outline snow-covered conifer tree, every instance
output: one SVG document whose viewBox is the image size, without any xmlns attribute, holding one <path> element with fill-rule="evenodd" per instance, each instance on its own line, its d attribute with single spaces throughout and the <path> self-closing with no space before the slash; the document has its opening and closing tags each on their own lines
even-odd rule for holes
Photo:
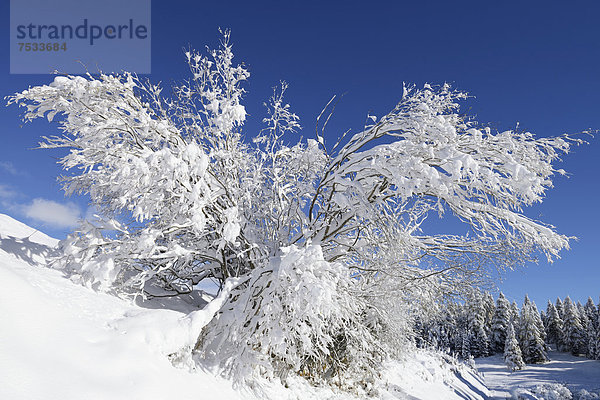
<svg viewBox="0 0 600 400">
<path fill-rule="evenodd" d="M 507 330 L 504 349 L 503 351 L 504 355 L 504 360 L 507 366 L 510 371 L 514 371 L 523 369 L 525 367 L 525 363 L 523 359 L 521 350 L 518 343 L 512 323 L 509 323 Z"/>
<path fill-rule="evenodd" d="M 536 305 L 534 301 L 530 301 L 530 305 L 532 309 L 534 318 L 535 318 L 536 326 L 539 332 L 540 332 L 540 336 L 544 344 L 546 352 L 548 350 L 546 344 L 545 346 L 546 336 L 546 330 L 545 326 L 543 322 L 542 315 L 538 310 Z M 527 296 L 525 298 L 529 300 Z"/>
<path fill-rule="evenodd" d="M 474 357 L 480 357 L 489 355 L 489 340 L 486 327 L 486 317 L 485 298 L 481 292 L 474 292 L 468 300 L 465 305 L 468 329 L 471 335 L 471 355 Z"/>
<path fill-rule="evenodd" d="M 440 349 L 447 352 L 454 350 L 453 336 L 456 335 L 457 329 L 456 315 L 453 311 L 453 308 L 450 308 L 445 314 L 441 322 L 440 335 L 438 345 Z"/>
<path fill-rule="evenodd" d="M 564 305 L 562 300 L 558 297 L 557 297 L 555 305 L 557 312 L 560 317 L 564 322 Z"/>
<path fill-rule="evenodd" d="M 546 326 L 547 342 L 555 345 L 556 350 L 561 351 L 565 351 L 564 335 L 563 328 L 563 322 L 555 306 L 548 300 L 547 309 L 547 322 Z"/>
<path fill-rule="evenodd" d="M 599 314 L 598 313 L 598 309 L 594 303 L 592 298 L 588 296 L 588 300 L 584 306 L 585 312 L 588 319 L 595 326 L 593 327 L 597 327 L 597 323 Z"/>
<path fill-rule="evenodd" d="M 582 302 L 577 301 L 576 305 L 580 318 L 582 325 L 585 328 L 587 325 L 588 319 L 588 315 L 585 308 L 584 307 L 581 303 Z"/>
<path fill-rule="evenodd" d="M 542 323 L 545 329 L 547 322 L 547 316 L 544 310 L 540 310 L 540 316 Z"/>
<path fill-rule="evenodd" d="M 518 325 L 520 317 L 519 307 L 518 306 L 515 300 L 511 303 L 510 310 L 510 315 L 512 324 L 515 329 L 515 333 L 518 333 Z"/>
<path fill-rule="evenodd" d="M 489 338 L 491 331 L 492 321 L 495 311 L 495 302 L 492 294 L 486 291 L 483 298 L 483 304 L 485 312 L 485 324 L 486 332 Z"/>
<path fill-rule="evenodd" d="M 591 320 L 587 318 L 587 325 L 585 330 L 586 336 L 586 356 L 591 359 L 596 359 L 598 353 L 598 349 L 596 347 L 597 334 L 597 330 Z"/>
<path fill-rule="evenodd" d="M 472 343 L 473 339 L 473 335 L 468 329 L 464 329 L 459 332 L 458 339 L 459 339 L 457 353 L 461 359 L 466 360 L 472 357 L 472 350 L 473 346 Z"/>
<path fill-rule="evenodd" d="M 595 330 L 595 335 L 593 339 L 594 343 L 592 347 L 594 348 L 593 359 L 598 360 L 600 360 L 600 316 L 597 324 L 597 328 Z"/>
<path fill-rule="evenodd" d="M 566 346 L 566 350 L 575 355 L 586 354 L 586 349 L 587 345 L 586 340 L 585 330 L 582 324 L 580 315 L 577 307 L 567 295 L 564 302 L 564 316 L 563 325 L 564 339 Z"/>
<path fill-rule="evenodd" d="M 521 315 L 519 323 L 519 343 L 523 356 L 523 360 L 527 363 L 542 363 L 548 361 L 546 346 L 542 338 L 542 333 L 540 330 L 540 318 L 534 303 L 529 300 L 527 295 L 521 310 Z"/>
<path fill-rule="evenodd" d="M 502 292 L 500 292 L 497 300 L 494 314 L 492 320 L 490 343 L 493 352 L 500 353 L 504 351 L 508 326 L 511 325 L 511 315 L 510 304 Z"/>
</svg>

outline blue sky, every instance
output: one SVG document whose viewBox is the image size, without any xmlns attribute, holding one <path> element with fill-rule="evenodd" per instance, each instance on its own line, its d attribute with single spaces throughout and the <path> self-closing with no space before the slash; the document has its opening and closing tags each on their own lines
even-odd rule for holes
<svg viewBox="0 0 600 400">
<path fill-rule="evenodd" d="M 327 132 L 333 137 L 350 128 L 360 129 L 368 111 L 380 115 L 391 109 L 400 98 L 403 83 L 449 83 L 476 96 L 465 104 L 464 110 L 501 129 L 512 129 L 517 124 L 541 137 L 575 132 L 590 128 L 600 129 L 600 75 L 597 68 L 600 61 L 600 2 L 583 2 L 422 2 L 301 2 L 290 4 L 283 2 L 183 2 L 154 0 L 152 7 L 152 73 L 148 78 L 166 85 L 186 77 L 183 49 L 218 45 L 218 27 L 231 28 L 235 54 L 251 72 L 245 104 L 250 115 L 246 133 L 250 136 L 257 131 L 264 112 L 262 102 L 267 99 L 273 86 L 283 79 L 289 83 L 288 100 L 301 119 L 307 137 L 314 131 L 315 118 L 333 94 L 345 93 Z M 526 214 L 557 226 L 560 232 L 579 237 L 562 259 L 549 266 L 545 262 L 506 274 L 500 287 L 509 298 L 521 302 L 526 293 L 543 308 L 548 298 L 570 296 L 583 302 L 590 296 L 598 303 L 600 274 L 597 248 L 600 244 L 598 207 L 600 138 L 594 138 L 589 145 L 576 148 L 561 164 L 572 176 L 557 179 L 545 202 L 528 210 Z M 32 150 L 41 135 L 56 133 L 56 127 L 41 120 L 21 127 L 20 112 L 15 106 L 0 109 L 0 210 L 59 238 L 64 236 L 72 219 L 87 212 L 86 199 L 64 197 L 55 178 L 61 173 L 55 162 L 61 151 Z M 0 42 L 0 88 L 2 97 L 34 85 L 50 83 L 49 75 L 9 75 L 8 39 Z M 9 36 L 8 1 L 0 5 L 4 35 Z M 45 213 L 47 222 L 40 221 L 40 212 Z"/>
</svg>

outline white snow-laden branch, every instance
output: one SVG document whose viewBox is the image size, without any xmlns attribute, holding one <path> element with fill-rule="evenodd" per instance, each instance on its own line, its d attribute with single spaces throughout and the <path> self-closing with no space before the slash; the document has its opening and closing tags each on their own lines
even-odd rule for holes
<svg viewBox="0 0 600 400">
<path fill-rule="evenodd" d="M 556 233 L 553 227 L 531 219 L 522 214 L 524 207 L 543 201 L 546 190 L 552 186 L 552 175 L 565 172 L 554 168 L 553 163 L 574 144 L 583 141 L 570 136 L 536 139 L 530 133 L 511 131 L 496 133 L 458 114 L 459 102 L 466 94 L 451 90 L 447 84 L 436 89 L 426 84 L 423 89 L 406 88 L 402 100 L 392 111 L 349 139 L 330 159 L 311 202 L 309 214 L 312 239 L 323 243 L 327 250 L 336 247 L 338 253 L 361 252 L 365 245 L 379 249 L 382 242 L 392 246 L 399 242 L 398 253 L 404 253 L 411 248 L 418 253 L 428 254 L 445 261 L 446 256 L 455 252 L 486 254 L 495 247 L 501 254 L 522 252 L 521 260 L 534 250 L 540 250 L 551 260 L 563 249 L 568 247 L 569 237 Z M 419 234 L 421 223 L 431 213 L 443 214 L 447 209 L 469 226 L 474 236 L 470 238 L 443 235 L 429 236 Z"/>
</svg>

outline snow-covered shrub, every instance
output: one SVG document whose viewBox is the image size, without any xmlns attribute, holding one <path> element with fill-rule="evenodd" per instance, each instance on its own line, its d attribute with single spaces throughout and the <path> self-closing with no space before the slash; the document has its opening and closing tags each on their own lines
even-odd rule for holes
<svg viewBox="0 0 600 400">
<path fill-rule="evenodd" d="M 88 195 L 102 222 L 85 224 L 62 244 L 64 257 L 56 264 L 93 288 L 153 296 L 175 296 L 190 293 L 202 280 L 213 279 L 224 285 L 230 277 L 243 279 L 199 340 L 198 352 L 238 377 L 256 361 L 266 375 L 274 375 L 270 369 L 298 372 L 313 379 L 352 369 L 359 360 L 377 360 L 380 345 L 389 355 L 409 341 L 405 308 L 427 309 L 422 305 L 462 293 L 485 280 L 485 265 L 513 268 L 541 253 L 551 260 L 569 246 L 569 237 L 557 233 L 553 227 L 526 217 L 522 208 L 541 202 L 555 175 L 565 173 L 552 164 L 578 140 L 567 136 L 535 139 L 531 133 L 512 130 L 497 132 L 460 112 L 459 104 L 467 95 L 448 86 L 406 86 L 397 105 L 384 116 L 367 115 L 367 123 L 359 132 L 344 134 L 330 144 L 324 133 L 333 99 L 319 117 L 315 136 L 306 140 L 293 135 L 300 129 L 298 118 L 283 99 L 286 85 L 275 91 L 267 106 L 266 128 L 258 132 L 243 132 L 247 115 L 242 101 L 248 70 L 235 64 L 227 32 L 219 48 L 206 54 L 185 52 L 191 79 L 173 88 L 171 98 L 164 97 L 162 88 L 128 73 L 117 75 L 57 76 L 51 84 L 30 88 L 9 98 L 9 102 L 26 107 L 25 119 L 47 118 L 58 123 L 63 135 L 43 138 L 42 148 L 63 148 L 69 151 L 59 161 L 68 173 L 62 178 L 64 191 Z M 432 215 L 440 218 L 449 213 L 467 225 L 461 236 L 426 231 L 424 221 Z M 478 347 L 486 347 L 492 308 L 487 306 L 476 324 Z M 307 257 L 307 266 L 296 265 L 287 258 Z M 316 291 L 295 292 L 294 285 Z M 297 325 L 276 325 L 281 320 Z"/>
<path fill-rule="evenodd" d="M 293 246 L 282 248 L 279 256 L 273 257 L 268 265 L 254 270 L 232 291 L 215 318 L 205 326 L 196 346 L 196 351 L 203 363 L 216 366 L 228 376 L 243 379 L 256 374 L 271 377 L 277 376 L 284 380 L 290 372 L 317 381 L 345 374 L 352 375 L 354 380 L 367 379 L 375 372 L 375 367 L 383 355 L 376 339 L 367 328 L 364 318 L 369 308 L 352 294 L 355 283 L 342 264 L 326 262 L 320 247 L 315 244 L 300 248 Z"/>
<path fill-rule="evenodd" d="M 513 397 L 519 400 L 572 400 L 573 396 L 570 390 L 562 384 L 556 383 L 547 383 L 538 385 L 533 388 L 527 389 L 520 388 L 515 390 L 513 394 Z"/>
</svg>

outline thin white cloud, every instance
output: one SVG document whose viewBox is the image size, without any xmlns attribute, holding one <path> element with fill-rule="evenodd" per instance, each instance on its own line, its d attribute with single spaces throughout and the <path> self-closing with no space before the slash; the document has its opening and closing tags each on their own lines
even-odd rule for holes
<svg viewBox="0 0 600 400">
<path fill-rule="evenodd" d="M 0 199 L 7 199 L 15 197 L 18 194 L 8 186 L 3 184 L 0 184 Z"/>
<path fill-rule="evenodd" d="M 48 224 L 56 228 L 68 228 L 77 226 L 81 213 L 76 204 L 70 202 L 66 204 L 62 204 L 54 201 L 41 198 L 37 198 L 33 200 L 31 204 L 23 206 L 23 209 L 25 216 L 34 220 Z"/>
<path fill-rule="evenodd" d="M 21 175 L 21 174 L 15 167 L 11 162 L 7 161 L 0 161 L 0 169 L 3 170 L 12 175 Z"/>
</svg>

